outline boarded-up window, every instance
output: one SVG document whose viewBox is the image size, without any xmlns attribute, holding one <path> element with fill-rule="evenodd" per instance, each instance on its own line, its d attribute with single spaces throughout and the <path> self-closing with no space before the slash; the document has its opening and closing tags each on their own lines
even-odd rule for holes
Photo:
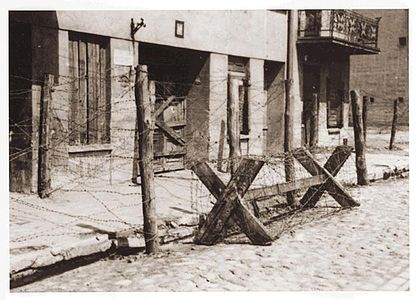
<svg viewBox="0 0 418 300">
<path fill-rule="evenodd" d="M 70 33 L 69 46 L 69 68 L 71 87 L 71 105 L 69 131 L 70 129 L 70 145 L 97 144 L 110 143 L 110 92 L 108 76 L 108 39 L 102 37 L 87 35 L 76 33 Z"/>
</svg>

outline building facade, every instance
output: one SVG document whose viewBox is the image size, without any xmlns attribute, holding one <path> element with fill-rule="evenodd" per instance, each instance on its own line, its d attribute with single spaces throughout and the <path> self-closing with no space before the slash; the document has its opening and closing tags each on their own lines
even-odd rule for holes
<svg viewBox="0 0 418 300">
<path fill-rule="evenodd" d="M 378 40 L 379 32 L 379 23 L 378 19 L 367 17 L 360 13 L 349 10 L 300 10 L 298 14 L 297 39 L 297 52 L 294 62 L 297 86 L 295 104 L 295 129 L 294 136 L 300 136 L 301 145 L 314 146 L 325 146 L 342 144 L 345 138 L 352 139 L 353 131 L 349 123 L 350 109 L 349 93 L 354 84 L 350 84 L 350 59 L 354 59 L 359 56 L 369 59 L 379 56 Z M 317 133 L 313 133 L 315 129 Z"/>
<path fill-rule="evenodd" d="M 375 56 L 365 56 L 361 55 L 351 57 L 350 62 L 350 87 L 360 89 L 374 99 L 373 103 L 370 103 L 369 108 L 368 125 L 374 127 L 385 127 L 387 128 L 391 126 L 393 110 L 393 101 L 399 97 L 403 98 L 404 102 L 399 104 L 399 110 L 400 114 L 398 124 L 407 126 L 409 123 L 409 95 L 408 72 L 408 10 L 400 9 L 384 9 L 380 10 L 358 10 L 359 13 L 372 18 L 380 18 L 379 27 L 379 46 L 381 53 Z"/>
<path fill-rule="evenodd" d="M 183 139 L 185 145 L 180 145 L 156 129 L 154 140 L 155 159 L 160 171 L 187 167 L 188 161 L 218 158 L 222 122 L 226 122 L 229 79 L 238 79 L 236 89 L 240 99 L 241 154 L 277 153 L 283 150 L 284 76 L 286 53 L 287 23 L 286 11 L 251 11 L 66 11 L 10 12 L 10 99 L 9 103 L 10 141 L 10 190 L 24 192 L 36 191 L 37 182 L 39 135 L 39 112 L 44 74 L 54 74 L 54 84 L 50 106 L 50 147 L 52 188 L 60 188 L 70 178 L 100 176 L 105 180 L 130 180 L 132 176 L 136 119 L 136 110 L 134 98 L 135 69 L 136 64 L 147 65 L 149 79 L 155 82 L 156 107 L 171 96 L 175 98 L 169 108 L 157 118 Z M 224 155 L 228 156 L 226 141 Z"/>
<path fill-rule="evenodd" d="M 49 146 L 52 188 L 62 187 L 70 180 L 88 180 L 93 178 L 102 182 L 125 182 L 137 177 L 136 138 L 135 65 L 147 65 L 147 73 L 156 103 L 156 129 L 154 133 L 154 162 L 156 171 L 166 171 L 187 168 L 193 161 L 218 159 L 220 151 L 225 159 L 228 155 L 228 143 L 224 140 L 228 97 L 234 93 L 239 99 L 239 115 L 237 119 L 240 135 L 240 155 L 276 155 L 284 151 L 285 79 L 290 68 L 294 76 L 290 100 L 293 108 L 292 123 L 293 147 L 338 145 L 353 131 L 349 126 L 349 90 L 356 82 L 350 84 L 350 58 L 357 56 L 378 57 L 379 20 L 349 10 L 299 10 L 291 19 L 286 11 L 274 10 L 244 11 L 14 11 L 9 14 L 10 89 L 9 110 L 10 138 L 10 191 L 33 192 L 37 191 L 41 93 L 45 74 L 54 75 L 54 81 L 49 112 L 50 127 Z M 295 48 L 291 59 L 287 57 L 289 45 Z"/>
</svg>

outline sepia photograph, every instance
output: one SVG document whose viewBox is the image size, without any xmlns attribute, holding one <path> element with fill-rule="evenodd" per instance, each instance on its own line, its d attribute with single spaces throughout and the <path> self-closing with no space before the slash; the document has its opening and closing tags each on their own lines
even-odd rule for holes
<svg viewBox="0 0 418 300">
<path fill-rule="evenodd" d="M 410 295 L 410 218 L 409 199 L 410 152 L 409 147 L 409 40 L 410 2 L 392 2 L 391 8 L 370 5 L 367 9 L 340 5 L 293 7 L 288 3 L 248 9 L 246 5 L 231 8 L 177 9 L 146 9 L 99 5 L 84 8 L 75 6 L 31 6 L 28 0 L 26 6 L 11 4 L 5 12 L 8 29 L 3 28 L 8 42 L 8 109 L 8 181 L 4 183 L 6 237 L 3 242 L 9 255 L 7 286 L 11 295 L 39 292 L 256 292 L 360 292 L 395 291 Z"/>
</svg>

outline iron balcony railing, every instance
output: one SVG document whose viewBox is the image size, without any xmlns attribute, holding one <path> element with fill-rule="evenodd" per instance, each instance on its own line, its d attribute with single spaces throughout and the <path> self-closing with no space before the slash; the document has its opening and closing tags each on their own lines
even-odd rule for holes
<svg viewBox="0 0 418 300">
<path fill-rule="evenodd" d="M 379 20 L 377 19 L 372 19 L 350 10 L 299 10 L 299 29 L 298 33 L 299 39 L 304 39 L 327 38 L 334 39 L 350 43 L 355 45 L 373 49 L 377 49 Z"/>
</svg>

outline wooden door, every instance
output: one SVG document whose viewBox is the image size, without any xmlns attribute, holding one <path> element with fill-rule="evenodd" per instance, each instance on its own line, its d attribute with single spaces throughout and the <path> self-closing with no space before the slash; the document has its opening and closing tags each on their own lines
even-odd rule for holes
<svg viewBox="0 0 418 300">
<path fill-rule="evenodd" d="M 154 158 L 155 172 L 161 172 L 184 169 L 184 159 L 186 152 L 186 145 L 184 139 L 184 132 L 186 124 L 186 101 L 185 97 L 179 97 L 171 96 L 167 98 L 158 98 L 157 96 L 155 109 L 156 115 L 156 128 L 154 132 Z"/>
</svg>

